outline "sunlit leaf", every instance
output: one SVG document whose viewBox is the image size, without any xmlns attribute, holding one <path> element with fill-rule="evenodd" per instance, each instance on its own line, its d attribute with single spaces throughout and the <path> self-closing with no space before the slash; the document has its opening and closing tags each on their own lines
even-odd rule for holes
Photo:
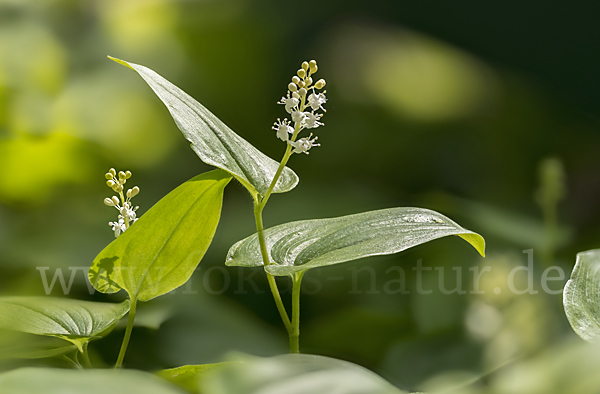
<svg viewBox="0 0 600 394">
<path fill-rule="evenodd" d="M 393 208 L 328 219 L 321 219 L 292 222 L 267 229 L 264 233 L 268 251 L 272 262 L 265 268 L 270 274 L 282 276 L 312 268 L 336 264 L 374 255 L 392 254 L 435 239 L 451 235 L 458 235 L 475 247 L 480 254 L 484 256 L 485 242 L 481 236 L 463 228 L 446 217 L 434 211 L 417 208 Z M 257 233 L 231 246 L 225 263 L 230 266 L 258 266 L 263 264 Z"/>
<path fill-rule="evenodd" d="M 0 385 L 3 394 L 59 394 L 74 393 L 97 394 L 129 394 L 133 393 L 156 394 L 186 394 L 183 390 L 149 373 L 132 370 L 97 369 L 93 370 L 72 370 L 52 368 L 22 368 L 0 374 Z"/>
<path fill-rule="evenodd" d="M 223 170 L 214 170 L 198 176 L 177 187 L 145 213 L 126 231 L 105 248 L 95 259 L 88 275 L 91 282 L 98 291 L 112 293 L 122 288 L 126 290 L 132 300 L 146 301 L 171 291 L 182 285 L 189 279 L 211 243 L 219 221 L 224 189 L 232 178 Z"/>
<path fill-rule="evenodd" d="M 203 392 L 214 394 L 227 394 L 231 393 L 242 394 L 277 393 L 295 394 L 314 393 L 373 394 L 400 394 L 405 392 L 398 389 L 374 373 L 360 366 L 345 361 L 319 356 L 300 354 L 288 354 L 269 358 L 245 357 L 242 363 L 233 363 L 216 371 L 201 382 Z"/>
<path fill-rule="evenodd" d="M 143 66 L 117 59 L 111 59 L 136 71 L 147 83 L 167 107 L 178 127 L 184 135 L 192 144 L 192 148 L 201 159 L 205 163 L 222 169 L 230 173 L 244 185 L 253 196 L 265 194 L 275 174 L 279 164 L 265 155 L 234 132 L 212 113 L 190 96 L 155 72 Z M 294 172 L 286 167 L 273 190 L 274 193 L 286 192 L 294 188 L 298 182 L 298 178 Z"/>
<path fill-rule="evenodd" d="M 1 297 L 0 302 L 0 329 L 19 331 L 32 334 L 58 337 L 70 341 L 81 349 L 83 344 L 93 338 L 100 336 L 116 324 L 129 311 L 129 300 L 119 304 L 101 303 L 49 297 Z"/>
<path fill-rule="evenodd" d="M 571 277 L 565 285 L 563 296 L 563 302 L 566 315 L 574 331 L 582 338 L 588 341 L 597 342 L 600 338 L 600 249 L 578 253 L 577 256 L 576 264 L 572 272 Z"/>
<path fill-rule="evenodd" d="M 182 388 L 191 393 L 200 393 L 199 388 L 199 384 L 202 379 L 209 374 L 218 370 L 230 364 L 228 361 L 220 363 L 196 365 L 186 365 L 175 368 L 163 370 L 156 372 L 157 375 Z"/>
</svg>

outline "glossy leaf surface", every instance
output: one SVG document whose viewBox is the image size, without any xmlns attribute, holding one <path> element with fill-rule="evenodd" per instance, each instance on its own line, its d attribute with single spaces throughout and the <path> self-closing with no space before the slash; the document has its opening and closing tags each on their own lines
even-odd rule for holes
<svg viewBox="0 0 600 394">
<path fill-rule="evenodd" d="M 143 66 L 117 59 L 111 59 L 136 71 L 147 83 L 167 107 L 179 129 L 191 143 L 192 148 L 202 161 L 208 164 L 222 169 L 230 173 L 244 185 L 253 196 L 265 194 L 277 170 L 279 163 L 269 158 L 234 132 L 218 118 L 193 98 L 155 72 Z M 286 167 L 272 192 L 277 193 L 286 192 L 294 188 L 298 182 L 298 177 L 292 170 Z"/>
<path fill-rule="evenodd" d="M 73 343 L 81 349 L 82 344 L 95 337 L 100 336 L 116 324 L 129 311 L 129 300 L 119 304 L 101 303 L 49 297 L 2 297 L 0 301 L 0 328 L 33 334 L 60 337 Z"/>
<path fill-rule="evenodd" d="M 563 296 L 563 302 L 566 315 L 574 331 L 582 338 L 588 341 L 595 342 L 599 341 L 600 337 L 600 249 L 578 253 L 575 267 L 572 272 L 571 277 L 565 286 Z"/>
<path fill-rule="evenodd" d="M 97 394 L 129 394 L 133 393 L 156 394 L 186 394 L 183 390 L 149 373 L 132 370 L 99 369 L 91 370 L 71 370 L 52 368 L 22 368 L 0 374 L 0 385 L 3 394 L 61 394 L 74 393 Z"/>
<path fill-rule="evenodd" d="M 244 358 L 242 363 L 230 365 L 217 371 L 206 379 L 201 382 L 203 392 L 214 394 L 227 394 L 231 393 L 242 394 L 277 393 L 295 394 L 314 393 L 373 394 L 400 394 L 405 392 L 398 389 L 374 373 L 360 366 L 344 361 L 326 357 L 302 354 L 288 354 L 268 358 L 250 357 Z"/>
<path fill-rule="evenodd" d="M 195 177 L 176 188 L 144 214 L 126 231 L 105 248 L 95 259 L 88 275 L 91 282 L 98 291 L 112 293 L 122 288 L 128 292 L 131 299 L 146 301 L 171 291 L 182 285 L 189 279 L 211 243 L 219 221 L 224 189 L 231 179 L 228 173 L 221 170 L 214 170 Z"/>
<path fill-rule="evenodd" d="M 485 242 L 480 235 L 465 229 L 446 217 L 434 211 L 418 208 L 393 208 L 328 219 L 321 219 L 292 222 L 267 229 L 264 233 L 268 251 L 272 262 L 265 268 L 270 274 L 282 276 L 312 268 L 337 264 L 370 256 L 396 253 L 414 246 L 439 238 L 451 235 L 458 235 L 475 247 L 480 254 L 484 256 Z M 226 264 L 230 266 L 258 266 L 263 264 L 256 233 L 232 246 L 228 254 Z"/>
</svg>

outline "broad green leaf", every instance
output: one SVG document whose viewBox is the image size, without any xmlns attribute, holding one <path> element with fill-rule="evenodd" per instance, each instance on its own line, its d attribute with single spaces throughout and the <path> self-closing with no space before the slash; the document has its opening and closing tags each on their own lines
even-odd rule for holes
<svg viewBox="0 0 600 394">
<path fill-rule="evenodd" d="M 398 389 L 374 373 L 360 366 L 348 362 L 326 357 L 302 354 L 287 354 L 268 358 L 253 357 L 247 356 L 242 359 L 242 363 L 233 363 L 216 371 L 201 382 L 202 392 L 213 394 L 227 394 L 231 393 L 240 394 L 279 393 L 293 394 L 316 393 L 373 394 L 401 394 L 406 392 Z"/>
<path fill-rule="evenodd" d="M 208 374 L 212 373 L 230 364 L 229 362 L 221 362 L 221 363 L 193 365 L 186 365 L 175 368 L 163 370 L 156 372 L 157 375 L 182 388 L 191 393 L 200 393 L 199 386 L 200 381 Z"/>
<path fill-rule="evenodd" d="M 597 342 L 600 338 L 600 249 L 577 253 L 576 264 L 572 272 L 571 277 L 565 285 L 563 296 L 563 302 L 566 315 L 574 331 L 582 338 L 591 342 Z"/>
<path fill-rule="evenodd" d="M 175 189 L 157 203 L 126 231 L 105 248 L 95 259 L 88 273 L 90 281 L 98 291 L 112 293 L 122 288 L 126 290 L 132 300 L 146 301 L 171 291 L 182 285 L 189 279 L 208 248 L 216 231 L 220 216 L 224 189 L 232 178 L 223 170 L 214 170 L 195 177 Z"/>
<path fill-rule="evenodd" d="M 486 242 L 480 235 L 465 229 L 441 214 L 430 210 L 415 208 L 393 208 L 328 219 L 305 220 L 285 224 L 267 229 L 264 233 L 268 252 L 272 262 L 264 268 L 271 274 L 280 276 L 289 275 L 312 268 L 337 264 L 369 256 L 392 254 L 435 239 L 451 235 L 458 235 L 472 245 L 483 256 Z M 231 246 L 225 263 L 230 266 L 259 266 L 263 264 L 257 233 Z"/>
<path fill-rule="evenodd" d="M 4 338 L 8 332 L 1 331 L 0 334 L 6 346 L 0 346 L 0 359 L 36 359 L 53 357 L 79 350 L 76 345 L 66 342 L 62 339 L 45 336 L 38 336 L 30 334 L 20 333 L 13 333 L 8 338 Z"/>
<path fill-rule="evenodd" d="M 129 300 L 119 304 L 102 303 L 47 297 L 1 297 L 0 302 L 0 329 L 19 331 L 32 334 L 58 337 L 69 341 L 76 345 L 80 350 L 84 343 L 96 337 L 100 336 L 115 325 L 129 310 Z"/>
<path fill-rule="evenodd" d="M 134 70 L 142 77 L 167 107 L 176 124 L 201 160 L 207 164 L 223 169 L 231 174 L 242 183 L 256 199 L 257 194 L 264 195 L 276 173 L 279 163 L 269 158 L 234 132 L 212 113 L 190 96 L 155 72 L 143 66 L 110 57 L 113 60 Z M 283 193 L 291 190 L 298 184 L 298 177 L 292 170 L 286 167 L 273 190 L 274 193 Z"/>
<path fill-rule="evenodd" d="M 134 393 L 153 394 L 186 394 L 183 390 L 150 373 L 133 370 L 98 369 L 92 370 L 74 370 L 51 368 L 22 368 L 0 374 L 0 385 L 2 394 L 108 394 L 130 394 Z"/>
</svg>

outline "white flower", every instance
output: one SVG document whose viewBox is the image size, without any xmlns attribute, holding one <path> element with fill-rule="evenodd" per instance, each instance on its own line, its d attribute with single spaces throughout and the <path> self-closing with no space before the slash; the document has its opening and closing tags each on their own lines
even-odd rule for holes
<svg viewBox="0 0 600 394">
<path fill-rule="evenodd" d="M 299 140 L 294 142 L 290 142 L 290 143 L 294 148 L 293 152 L 296 153 L 304 153 L 309 154 L 308 150 L 314 146 L 319 146 L 321 145 L 314 142 L 319 138 L 317 137 L 311 140 L 312 134 L 312 132 L 309 137 L 305 137 L 300 139 Z"/>
<path fill-rule="evenodd" d="M 274 125 L 272 129 L 277 131 L 276 135 L 279 138 L 283 141 L 288 141 L 289 139 L 289 134 L 293 134 L 294 130 L 289 124 L 290 122 L 285 119 L 282 121 L 278 118 Z"/>
<path fill-rule="evenodd" d="M 304 124 L 306 128 L 315 128 L 321 125 L 323 125 L 323 123 L 319 122 L 320 117 L 323 115 L 306 112 L 304 114 Z"/>
<path fill-rule="evenodd" d="M 294 111 L 292 114 L 292 121 L 296 123 L 300 123 L 304 120 L 306 113 L 299 111 Z"/>
<path fill-rule="evenodd" d="M 325 111 L 325 110 L 322 106 L 327 100 L 324 93 L 315 94 L 314 92 L 309 95 L 308 99 L 308 103 L 314 111 L 320 108 L 321 110 Z"/>
<path fill-rule="evenodd" d="M 285 109 L 288 113 L 292 113 L 293 110 L 298 106 L 299 102 L 298 98 L 293 97 L 289 97 L 289 91 L 288 93 L 288 97 L 282 97 L 282 99 L 277 103 L 279 104 L 283 104 L 285 105 Z"/>
<path fill-rule="evenodd" d="M 117 237 L 123 232 L 127 229 L 126 228 L 124 220 L 121 216 L 118 221 L 119 222 L 109 222 L 109 226 L 112 226 L 112 230 L 114 231 L 115 235 L 115 237 Z"/>
</svg>

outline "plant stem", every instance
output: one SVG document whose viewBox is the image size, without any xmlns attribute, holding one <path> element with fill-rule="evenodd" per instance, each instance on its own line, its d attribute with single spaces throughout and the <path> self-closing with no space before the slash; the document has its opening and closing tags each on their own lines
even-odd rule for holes
<svg viewBox="0 0 600 394">
<path fill-rule="evenodd" d="M 130 301 L 130 307 L 125 335 L 122 344 L 118 357 L 115 367 L 115 369 L 120 369 L 122 365 L 129 342 L 131 335 L 134 323 L 136 310 L 136 304 L 137 300 L 133 297 Z"/>
<path fill-rule="evenodd" d="M 84 365 L 87 368 L 93 368 L 89 358 L 88 350 L 88 346 L 89 342 L 85 342 L 83 346 L 83 351 L 82 353 Z"/>
<path fill-rule="evenodd" d="M 299 326 L 300 318 L 300 298 L 301 282 L 305 271 L 297 273 L 292 277 L 293 282 L 292 305 L 292 331 L 289 336 L 290 342 L 290 353 L 299 353 L 299 340 L 300 330 Z"/>
<path fill-rule="evenodd" d="M 82 369 L 82 366 L 77 362 L 64 354 L 60 356 L 60 358 L 75 366 L 78 369 Z"/>
</svg>

